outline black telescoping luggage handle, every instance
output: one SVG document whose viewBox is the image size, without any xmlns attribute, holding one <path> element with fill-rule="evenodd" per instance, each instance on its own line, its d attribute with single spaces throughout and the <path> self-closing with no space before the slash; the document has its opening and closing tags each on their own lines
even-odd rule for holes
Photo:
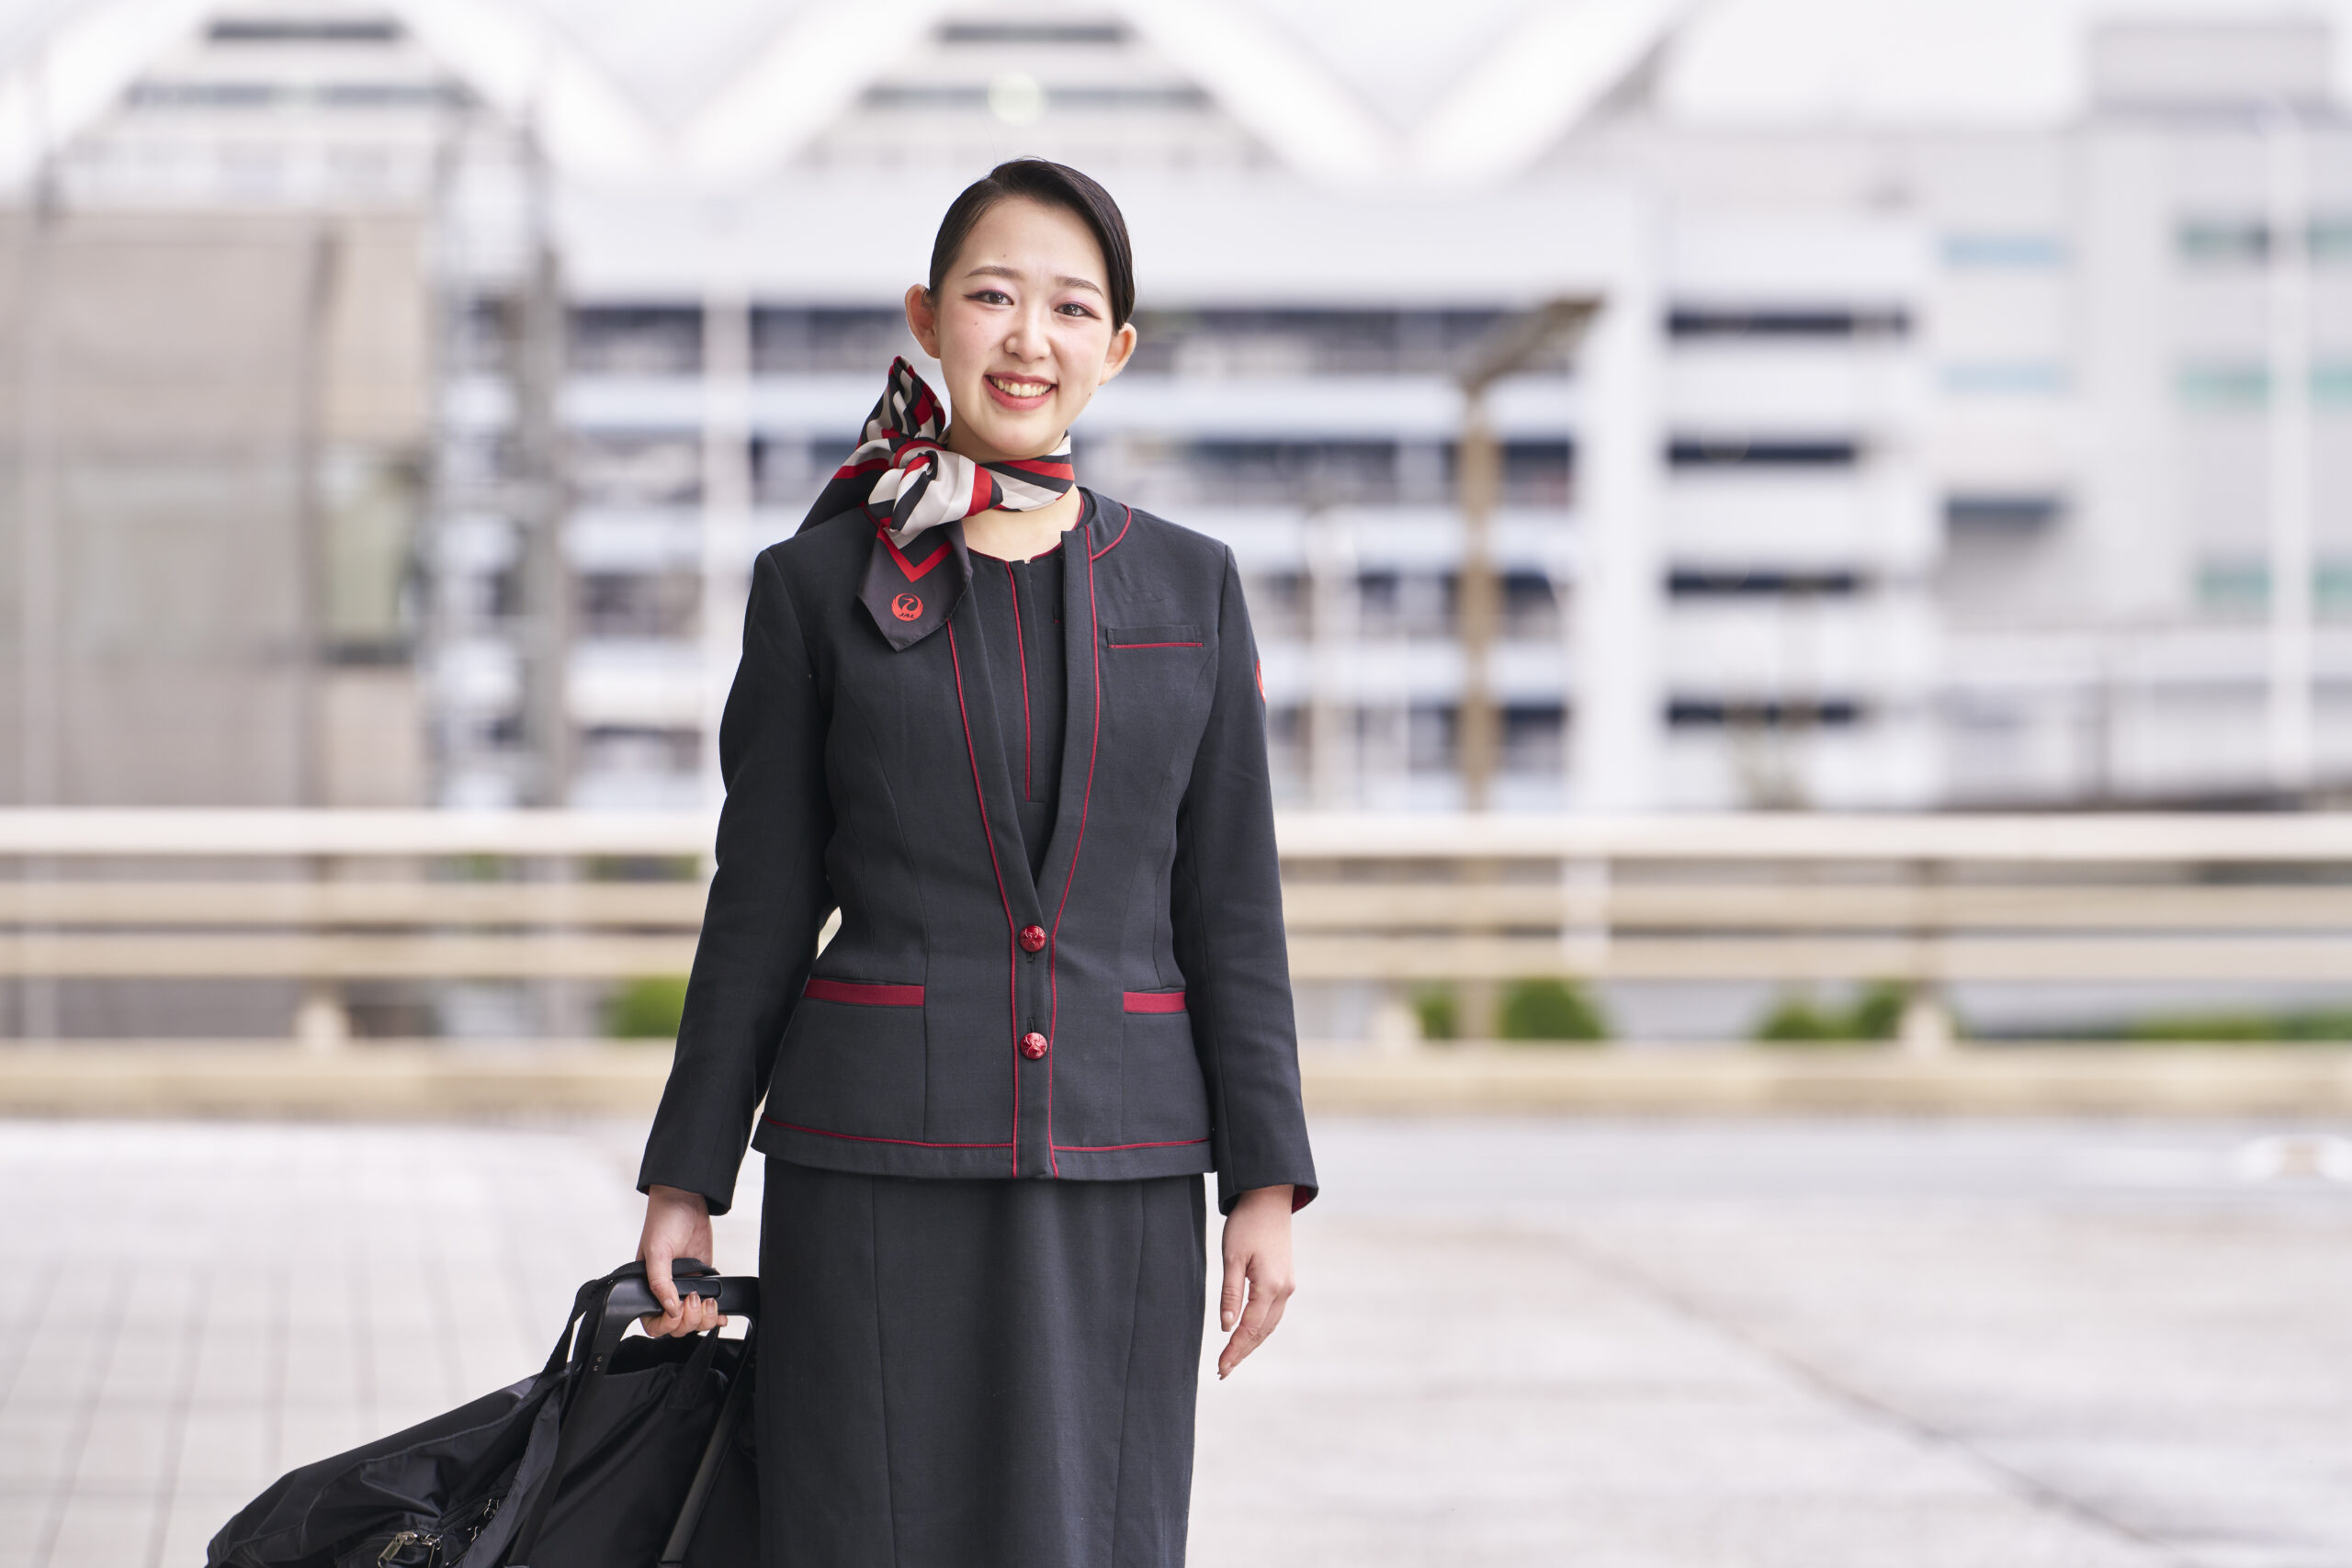
<svg viewBox="0 0 2352 1568">
<path fill-rule="evenodd" d="M 582 1287 L 547 1369 L 553 1372 L 570 1345 L 576 1386 L 565 1396 L 574 1404 L 588 1395 L 633 1319 L 663 1311 L 647 1281 L 641 1259 Z M 660 1568 L 679 1568 L 741 1412 L 751 1356 L 749 1347 L 729 1385 L 673 1531 L 660 1558 Z M 722 1314 L 758 1317 L 758 1279 L 724 1275 L 698 1259 L 682 1257 L 672 1260 L 673 1282 L 681 1297 L 691 1295 L 714 1300 Z M 573 1456 L 572 1434 L 582 1427 L 567 1409 L 551 1465 L 514 1540 L 508 1568 L 526 1568 L 549 1506 Z"/>
</svg>

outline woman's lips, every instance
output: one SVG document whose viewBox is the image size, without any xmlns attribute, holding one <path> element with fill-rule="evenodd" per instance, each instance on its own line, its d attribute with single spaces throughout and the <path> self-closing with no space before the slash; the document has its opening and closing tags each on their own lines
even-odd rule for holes
<svg viewBox="0 0 2352 1568">
<path fill-rule="evenodd" d="M 1046 406 L 1050 400 L 1056 387 L 1054 383 L 1024 378 L 1001 378 L 992 375 L 982 378 L 993 400 L 1005 408 L 1018 412 L 1033 412 Z M 1018 393 L 1009 389 L 1016 387 L 1042 389 L 1034 392 Z"/>
</svg>

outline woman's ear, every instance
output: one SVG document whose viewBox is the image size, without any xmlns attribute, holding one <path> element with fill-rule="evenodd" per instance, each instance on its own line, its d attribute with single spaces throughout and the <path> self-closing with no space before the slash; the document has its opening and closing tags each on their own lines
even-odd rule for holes
<svg viewBox="0 0 2352 1568">
<path fill-rule="evenodd" d="M 935 303 L 929 288 L 921 283 L 910 286 L 904 298 L 904 310 L 909 329 L 926 356 L 933 360 L 940 358 L 940 338 Z"/>
<path fill-rule="evenodd" d="M 1138 341 L 1136 329 L 1131 321 L 1121 326 L 1114 334 L 1107 347 L 1102 381 L 1105 383 L 1119 374 L 1131 358 Z"/>
</svg>

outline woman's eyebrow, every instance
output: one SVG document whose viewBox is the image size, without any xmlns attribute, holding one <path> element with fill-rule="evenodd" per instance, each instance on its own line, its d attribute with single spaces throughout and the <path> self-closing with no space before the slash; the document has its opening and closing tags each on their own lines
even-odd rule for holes
<svg viewBox="0 0 2352 1568">
<path fill-rule="evenodd" d="M 996 276 L 1016 281 L 1024 281 L 1026 275 L 1018 269 L 1000 265 L 983 264 L 968 268 L 966 276 Z M 1105 292 L 1098 283 L 1081 276 L 1063 276 L 1053 279 L 1057 286 L 1087 289 L 1100 296 Z"/>
</svg>

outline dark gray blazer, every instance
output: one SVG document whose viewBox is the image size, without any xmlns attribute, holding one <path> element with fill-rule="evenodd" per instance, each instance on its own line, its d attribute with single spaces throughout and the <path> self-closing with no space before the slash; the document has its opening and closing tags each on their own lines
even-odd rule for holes
<svg viewBox="0 0 2352 1568">
<path fill-rule="evenodd" d="M 639 1182 L 695 1190 L 723 1213 L 746 1145 L 803 1165 L 905 1177 L 1117 1179 L 1217 1170 L 1223 1210 L 1247 1190 L 1291 1182 L 1303 1203 L 1316 1186 L 1301 1102 L 1256 653 L 1232 552 L 1216 541 L 1089 493 L 1064 573 L 1068 719 L 1056 824 L 1041 880 L 1032 885 L 968 592 L 941 631 L 894 652 L 856 594 L 874 544 L 873 524 L 850 513 L 764 550 L 754 563 L 741 658 L 719 730 L 727 800 L 673 1065 L 646 1148 Z M 842 927 L 819 956 L 819 929 L 837 906 Z"/>
</svg>

